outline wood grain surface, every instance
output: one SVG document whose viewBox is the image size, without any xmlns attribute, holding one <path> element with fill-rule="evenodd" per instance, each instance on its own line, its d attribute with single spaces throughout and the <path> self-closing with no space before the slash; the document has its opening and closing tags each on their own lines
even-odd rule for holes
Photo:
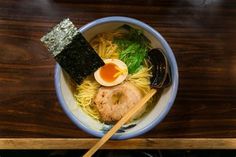
<svg viewBox="0 0 236 157">
<path fill-rule="evenodd" d="M 78 140 L 89 139 L 94 137 L 77 128 L 62 111 L 56 96 L 54 86 L 54 72 L 55 60 L 38 40 L 56 24 L 64 18 L 68 17 L 79 27 L 98 18 L 109 16 L 126 16 L 136 18 L 150 25 L 162 34 L 172 48 L 178 64 L 180 81 L 178 93 L 174 104 L 167 116 L 159 125 L 147 133 L 132 141 L 138 145 L 141 140 L 166 138 L 170 140 L 174 138 L 194 138 L 213 138 L 219 140 L 224 138 L 235 140 L 236 136 L 236 2 L 224 0 L 201 0 L 159 1 L 150 0 L 126 1 L 111 0 L 93 1 L 68 1 L 50 0 L 46 1 L 40 0 L 0 0 L 0 140 L 0 147 L 4 148 L 4 139 L 30 138 L 74 138 Z"/>
<path fill-rule="evenodd" d="M 123 140 L 119 141 L 111 140 L 107 142 L 103 145 L 101 149 L 184 149 L 182 148 L 189 149 L 236 149 L 236 139 L 223 138 L 219 139 L 213 138 L 159 138 L 134 138 L 136 139 Z M 92 138 L 53 138 L 39 138 L 41 139 L 33 138 L 10 138 L 5 139 L 0 139 L 0 143 L 1 149 L 13 149 L 11 148 L 18 149 L 56 149 L 88 149 L 92 147 L 99 140 Z"/>
</svg>

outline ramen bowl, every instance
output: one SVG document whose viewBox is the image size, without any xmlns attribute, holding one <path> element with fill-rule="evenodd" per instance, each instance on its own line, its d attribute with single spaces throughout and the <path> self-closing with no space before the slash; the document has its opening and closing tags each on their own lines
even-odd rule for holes
<svg viewBox="0 0 236 157">
<path fill-rule="evenodd" d="M 113 30 L 125 24 L 129 25 L 135 28 L 142 30 L 144 34 L 151 42 L 151 46 L 154 48 L 161 48 L 164 52 L 168 60 L 171 73 L 171 78 L 172 82 L 170 86 L 164 89 L 160 94 L 160 96 L 157 102 L 151 110 L 146 114 L 137 120 L 123 126 L 117 133 L 112 136 L 112 139 L 116 139 L 120 140 L 135 137 L 143 134 L 147 132 L 156 126 L 162 121 L 169 111 L 173 104 L 177 93 L 178 85 L 178 70 L 176 61 L 173 53 L 170 47 L 164 38 L 154 29 L 150 26 L 138 20 L 132 18 L 126 17 L 122 17 L 115 16 L 111 17 L 107 17 L 95 20 L 81 27 L 79 30 L 88 41 L 89 41 L 98 34 L 104 32 Z M 77 126 L 82 130 L 94 136 L 98 137 L 102 137 L 112 126 L 103 123 L 99 121 L 92 118 L 79 107 L 73 95 L 74 94 L 73 85 L 72 81 L 68 77 L 68 76 L 61 68 L 58 63 L 55 68 L 55 84 L 57 96 L 59 100 L 61 106 L 66 114 L 74 123 Z"/>
</svg>

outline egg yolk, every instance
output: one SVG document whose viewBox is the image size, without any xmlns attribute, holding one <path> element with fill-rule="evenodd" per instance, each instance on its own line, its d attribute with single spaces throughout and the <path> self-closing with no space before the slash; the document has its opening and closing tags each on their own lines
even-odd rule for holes
<svg viewBox="0 0 236 157">
<path fill-rule="evenodd" d="M 112 63 L 108 63 L 106 64 L 102 67 L 101 67 L 100 71 L 100 75 L 102 79 L 108 82 L 111 82 L 115 80 L 116 78 L 115 74 L 119 72 L 118 68 L 116 67 L 118 66 Z"/>
</svg>

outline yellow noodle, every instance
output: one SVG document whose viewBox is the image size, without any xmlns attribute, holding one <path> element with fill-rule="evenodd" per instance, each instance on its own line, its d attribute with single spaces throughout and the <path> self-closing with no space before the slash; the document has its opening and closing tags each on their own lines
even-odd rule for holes
<svg viewBox="0 0 236 157">
<path fill-rule="evenodd" d="M 92 46 L 99 55 L 100 57 L 104 59 L 115 58 L 117 59 L 119 56 L 117 48 L 117 45 L 112 42 L 113 38 L 116 37 L 121 36 L 123 33 L 119 31 L 115 31 L 117 32 L 113 32 L 103 33 L 98 35 L 90 42 Z"/>
<path fill-rule="evenodd" d="M 131 75 L 128 75 L 128 76 L 127 80 L 129 81 L 139 88 L 143 93 L 144 94 L 148 93 L 150 89 L 150 77 L 152 76 L 150 70 L 150 68 L 143 66 L 145 67 L 143 67 L 137 72 Z"/>
<path fill-rule="evenodd" d="M 85 112 L 95 119 L 99 119 L 99 114 L 97 110 L 94 107 L 93 99 L 97 92 L 100 86 L 94 79 L 93 76 L 90 76 L 85 79 L 81 85 L 77 85 L 75 94 L 74 95 L 75 99 L 76 98 L 78 104 L 83 110 Z"/>
</svg>

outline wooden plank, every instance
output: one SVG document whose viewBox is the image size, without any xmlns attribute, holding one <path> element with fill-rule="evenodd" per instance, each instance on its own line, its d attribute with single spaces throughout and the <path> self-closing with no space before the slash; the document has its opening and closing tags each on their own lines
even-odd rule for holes
<svg viewBox="0 0 236 157">
<path fill-rule="evenodd" d="M 120 141 L 111 140 L 106 143 L 101 149 L 236 149 L 236 138 L 178 138 L 148 138 L 144 139 L 140 138 L 133 139 Z M 99 139 L 89 138 L 80 139 L 76 138 L 0 138 L 0 149 L 5 149 L 3 150 L 10 149 L 88 149 L 92 147 Z"/>
</svg>

